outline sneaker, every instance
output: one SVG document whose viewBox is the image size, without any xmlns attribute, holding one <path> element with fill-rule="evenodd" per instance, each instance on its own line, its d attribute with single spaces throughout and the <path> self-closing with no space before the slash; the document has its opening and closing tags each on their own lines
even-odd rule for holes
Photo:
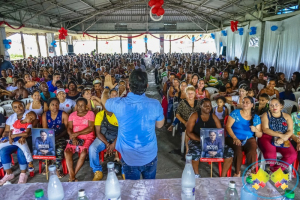
<svg viewBox="0 0 300 200">
<path fill-rule="evenodd" d="M 26 173 L 21 173 L 19 177 L 18 185 L 19 184 L 23 184 L 27 182 L 28 176 Z"/>
<path fill-rule="evenodd" d="M 103 175 L 102 171 L 97 171 L 94 173 L 94 177 L 92 181 L 98 181 L 102 180 L 103 176 Z"/>
<path fill-rule="evenodd" d="M 9 174 L 11 175 L 6 174 L 5 175 L 0 181 L 0 185 L 2 185 L 6 183 L 8 181 L 12 180 L 14 178 L 14 174 Z"/>
<path fill-rule="evenodd" d="M 195 174 L 195 178 L 200 178 L 202 177 L 198 174 Z"/>
<path fill-rule="evenodd" d="M 33 162 L 29 162 L 28 165 L 28 171 L 30 172 L 34 171 L 34 169 Z"/>
</svg>

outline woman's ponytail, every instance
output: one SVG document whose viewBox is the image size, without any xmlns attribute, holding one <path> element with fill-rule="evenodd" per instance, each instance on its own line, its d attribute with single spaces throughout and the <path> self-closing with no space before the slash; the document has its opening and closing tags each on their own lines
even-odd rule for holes
<svg viewBox="0 0 300 200">
<path fill-rule="evenodd" d="M 253 122 L 255 115 L 255 110 L 253 106 L 251 109 L 251 115 L 250 126 L 253 126 Z M 245 100 L 245 98 L 249 99 L 252 104 L 255 105 L 254 102 L 254 101 L 253 97 L 249 96 L 245 96 L 247 97 L 244 97 Z"/>
</svg>

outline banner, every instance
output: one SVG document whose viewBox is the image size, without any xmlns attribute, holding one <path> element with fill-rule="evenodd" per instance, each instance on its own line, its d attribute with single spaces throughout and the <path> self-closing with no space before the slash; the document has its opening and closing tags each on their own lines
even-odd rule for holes
<svg viewBox="0 0 300 200">
<path fill-rule="evenodd" d="M 39 159 L 54 160 L 56 159 L 55 152 L 55 136 L 54 129 L 48 129 L 36 128 L 32 128 L 32 135 L 33 155 L 33 159 Z"/>
</svg>

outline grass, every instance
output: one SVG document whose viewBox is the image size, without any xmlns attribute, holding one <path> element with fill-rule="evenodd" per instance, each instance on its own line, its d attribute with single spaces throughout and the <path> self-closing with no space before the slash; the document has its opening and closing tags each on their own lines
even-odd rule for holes
<svg viewBox="0 0 300 200">
<path fill-rule="evenodd" d="M 12 60 L 16 60 L 23 59 L 23 55 L 17 54 L 10 54 L 10 59 Z"/>
</svg>

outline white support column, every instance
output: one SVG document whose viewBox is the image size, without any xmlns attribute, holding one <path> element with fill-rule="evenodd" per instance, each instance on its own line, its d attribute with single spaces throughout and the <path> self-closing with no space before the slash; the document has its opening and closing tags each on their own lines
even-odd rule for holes
<svg viewBox="0 0 300 200">
<path fill-rule="evenodd" d="M 41 57 L 41 53 L 39 41 L 38 33 L 36 33 L 36 39 L 38 54 L 38 56 Z"/>
<path fill-rule="evenodd" d="M 48 48 L 47 51 L 49 54 L 49 56 L 54 56 L 58 55 L 56 53 L 55 47 L 51 46 L 51 43 L 55 40 L 54 37 L 54 33 L 46 33 L 47 44 Z"/>
<path fill-rule="evenodd" d="M 122 45 L 122 38 L 120 36 L 120 50 L 121 54 L 123 54 Z"/>
<path fill-rule="evenodd" d="M 59 39 L 60 51 L 60 55 L 62 56 L 63 55 L 62 46 L 61 39 Z"/>
<path fill-rule="evenodd" d="M 164 34 L 160 34 L 160 41 L 159 39 L 160 43 L 160 52 L 161 54 L 164 53 Z"/>
<path fill-rule="evenodd" d="M 10 60 L 10 57 L 8 51 L 6 50 L 2 41 L 5 39 L 6 39 L 6 37 L 5 26 L 3 25 L 1 26 L 0 27 L 0 55 L 4 55 L 4 59 L 6 60 Z"/>
<path fill-rule="evenodd" d="M 169 40 L 169 52 L 171 55 L 171 34 L 169 37 L 170 42 Z"/>
<path fill-rule="evenodd" d="M 23 55 L 24 60 L 26 58 L 26 54 L 24 41 L 23 32 L 22 31 L 20 32 L 21 38 L 22 49 Z"/>
<path fill-rule="evenodd" d="M 194 53 L 194 43 L 196 42 L 192 41 L 192 53 Z M 192 35 L 192 38 L 194 38 L 194 35 Z"/>
<path fill-rule="evenodd" d="M 98 36 L 96 34 L 96 53 L 98 56 Z"/>
</svg>

